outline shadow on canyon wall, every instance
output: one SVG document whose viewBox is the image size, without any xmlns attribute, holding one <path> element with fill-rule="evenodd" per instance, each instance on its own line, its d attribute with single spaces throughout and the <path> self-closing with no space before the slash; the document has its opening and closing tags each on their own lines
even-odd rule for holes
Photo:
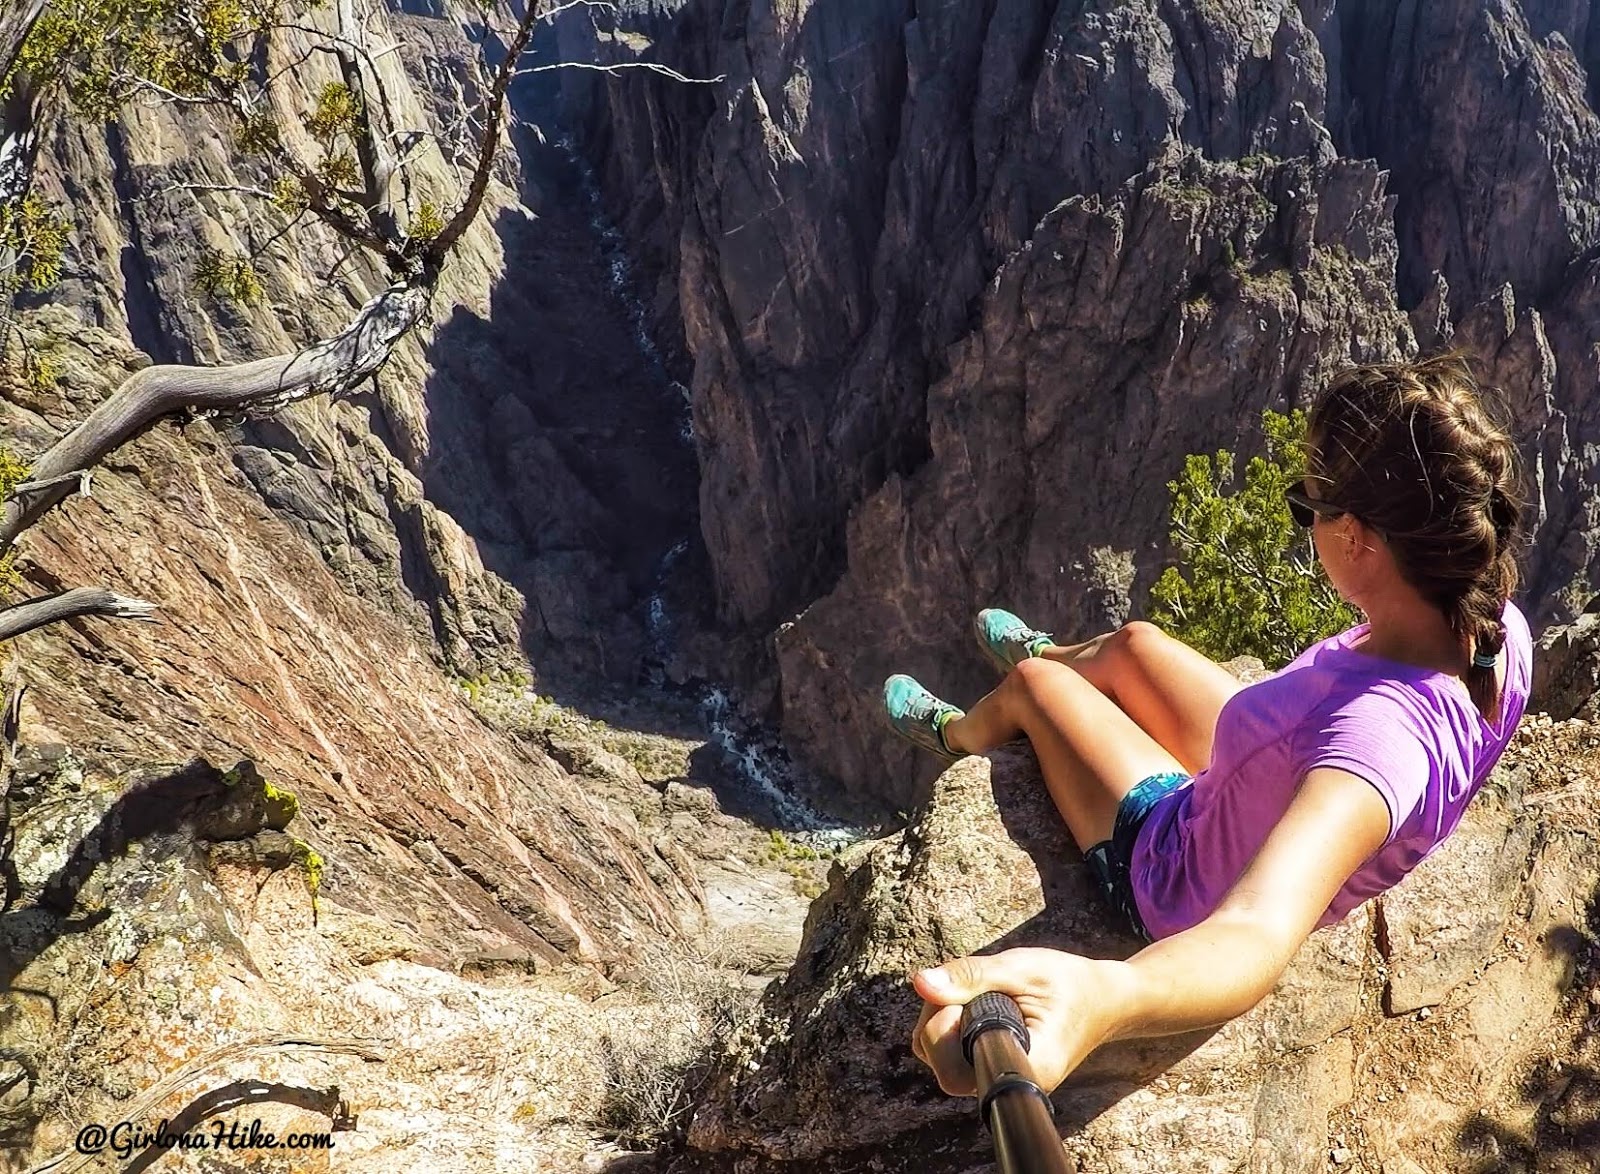
<svg viewBox="0 0 1600 1174">
<path fill-rule="evenodd" d="M 523 649 L 558 694 L 585 678 L 632 684 L 649 652 L 646 609 L 667 552 L 689 536 L 695 515 L 695 468 L 666 379 L 639 347 L 636 329 L 618 295 L 574 165 L 553 145 L 533 143 L 524 148 L 533 213 L 502 212 L 495 226 L 505 252 L 505 272 L 494 290 L 487 319 L 456 306 L 435 333 L 426 350 L 437 376 L 430 381 L 431 447 L 423 479 L 429 497 L 455 518 L 475 541 L 486 565 L 526 595 Z M 426 584 L 410 584 L 420 599 L 430 597 Z"/>
<path fill-rule="evenodd" d="M 528 211 L 505 210 L 494 224 L 506 259 L 486 318 L 456 305 L 427 345 L 431 446 L 422 476 L 427 496 L 472 538 L 485 565 L 526 598 L 520 636 L 538 695 L 625 729 L 697 741 L 706 738 L 706 717 L 694 695 L 704 684 L 673 685 L 680 631 L 701 631 L 712 615 L 703 545 L 698 532 L 697 471 L 684 388 L 671 376 L 675 360 L 656 348 L 634 298 L 622 242 L 603 222 L 597 200 L 575 155 L 536 126 L 518 133 Z M 712 742 L 693 754 L 686 782 L 712 788 L 724 813 L 790 832 L 803 826 L 740 777 L 753 768 Z M 442 595 L 428 568 L 413 558 L 400 566 L 410 593 L 437 609 Z M 768 761 L 753 773 L 784 774 L 782 748 L 751 730 Z M 518 103 L 525 114 L 538 100 L 524 93 Z"/>
</svg>

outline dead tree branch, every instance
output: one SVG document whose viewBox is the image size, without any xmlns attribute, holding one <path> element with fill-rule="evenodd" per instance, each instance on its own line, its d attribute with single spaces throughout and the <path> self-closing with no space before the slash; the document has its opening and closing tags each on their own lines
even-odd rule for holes
<svg viewBox="0 0 1600 1174">
<path fill-rule="evenodd" d="M 212 1050 L 197 1057 L 157 1083 L 120 1111 L 125 1121 L 145 1121 L 163 1100 L 201 1074 L 222 1064 L 261 1052 L 285 1049 L 298 1049 L 359 1056 L 369 1062 L 385 1060 L 385 1054 L 375 1046 L 375 1041 L 353 1038 L 323 1038 L 277 1035 L 227 1045 Z M 98 1153 L 79 1154 L 75 1149 L 68 1149 L 33 1167 L 28 1174 L 74 1174 L 97 1159 Z"/>
<path fill-rule="evenodd" d="M 188 181 L 181 181 L 166 185 L 147 194 L 134 197 L 134 202 L 146 202 L 164 198 L 176 192 L 192 194 L 224 193 L 245 196 L 270 202 L 276 199 L 275 193 L 253 185 L 229 183 L 215 183 Z"/>
<path fill-rule="evenodd" d="M 0 641 L 9 640 L 24 633 L 55 622 L 90 615 L 127 620 L 154 621 L 156 608 L 150 602 L 121 596 L 99 587 L 79 587 L 0 610 Z"/>
<path fill-rule="evenodd" d="M 492 175 L 505 111 L 507 90 L 516 73 L 517 64 L 529 41 L 534 25 L 540 17 L 535 3 L 528 3 L 496 74 L 490 90 L 484 128 L 479 140 L 479 159 L 464 202 L 437 237 L 426 245 L 424 254 L 439 261 L 453 248 L 479 213 Z"/>
<path fill-rule="evenodd" d="M 385 128 L 378 124 L 388 118 L 390 106 L 376 69 L 365 46 L 365 32 L 354 15 L 354 0 L 338 0 L 337 12 L 340 35 L 331 42 L 345 86 L 357 99 L 357 130 L 353 137 L 364 190 L 362 199 L 373 234 L 398 247 L 401 233 L 389 195 L 390 183 L 394 176 L 395 163 L 387 148 Z"/>
<path fill-rule="evenodd" d="M 92 467 L 165 417 L 184 412 L 267 414 L 313 394 L 340 394 L 353 389 L 381 368 L 402 337 L 422 318 L 431 296 L 434 279 L 425 271 L 412 280 L 397 282 L 366 304 L 344 331 L 300 351 L 222 368 L 158 365 L 136 372 L 78 426 L 36 461 L 33 471 L 34 483 L 44 488 L 6 501 L 0 523 L 0 554 L 14 546 L 17 537 L 70 494 L 68 474 Z"/>
<path fill-rule="evenodd" d="M 198 107 L 214 107 L 229 108 L 232 104 L 228 98 L 207 94 L 192 95 L 179 93 L 148 78 L 128 76 L 122 79 L 132 93 L 151 95 L 151 105 L 176 105 Z"/>
<path fill-rule="evenodd" d="M 193 1131 L 210 1118 L 253 1104 L 275 1102 L 327 1117 L 334 1131 L 351 1128 L 352 1114 L 338 1087 L 315 1088 L 278 1082 L 246 1079 L 234 1081 L 201 1094 L 170 1119 L 166 1130 L 175 1137 Z M 166 1157 L 170 1150 L 158 1144 L 150 1144 L 121 1169 L 120 1174 L 142 1174 Z"/>
<path fill-rule="evenodd" d="M 20 482 L 13 486 L 10 496 L 18 497 L 55 488 L 71 482 L 77 482 L 77 492 L 84 496 L 91 496 L 92 469 L 80 469 L 43 480 L 32 480 Z"/>
<path fill-rule="evenodd" d="M 568 69 L 613 73 L 636 69 L 657 73 L 680 83 L 703 85 L 716 84 L 726 80 L 726 74 L 708 78 L 690 77 L 659 63 L 651 62 L 586 63 L 582 62 L 558 62 L 520 68 L 516 72 L 516 76 L 521 76 Z"/>
<path fill-rule="evenodd" d="M 551 20 L 563 12 L 580 7 L 585 7 L 606 10 L 615 15 L 617 11 L 616 5 L 608 0 L 567 0 L 567 2 L 558 4 L 543 13 L 540 19 Z"/>
</svg>

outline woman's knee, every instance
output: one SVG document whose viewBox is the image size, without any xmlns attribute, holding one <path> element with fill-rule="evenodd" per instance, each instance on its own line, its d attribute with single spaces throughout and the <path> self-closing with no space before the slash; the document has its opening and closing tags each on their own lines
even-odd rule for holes
<svg viewBox="0 0 1600 1174">
<path fill-rule="evenodd" d="M 1145 644 L 1170 642 L 1173 638 L 1162 629 L 1153 623 L 1145 620 L 1129 620 L 1118 629 L 1118 635 L 1125 643 L 1141 645 Z"/>
<path fill-rule="evenodd" d="M 1011 694 L 1014 702 L 1030 709 L 1036 708 L 1040 699 L 1050 695 L 1059 695 L 1063 690 L 1086 685 L 1081 676 L 1069 666 L 1045 657 L 1029 657 L 1018 662 L 1007 676 L 1002 687 Z"/>
<path fill-rule="evenodd" d="M 1113 633 L 1109 643 L 1116 653 L 1138 660 L 1150 660 L 1160 655 L 1163 650 L 1174 642 L 1174 638 L 1154 624 L 1143 620 L 1130 620 Z"/>
</svg>

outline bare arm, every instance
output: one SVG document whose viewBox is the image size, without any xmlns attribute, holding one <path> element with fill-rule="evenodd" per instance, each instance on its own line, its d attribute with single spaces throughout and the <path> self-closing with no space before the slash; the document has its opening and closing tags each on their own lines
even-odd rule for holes
<svg viewBox="0 0 1600 1174">
<path fill-rule="evenodd" d="M 1381 847 L 1389 832 L 1388 808 L 1371 784 L 1343 770 L 1325 769 L 1308 773 L 1292 803 L 1259 852 L 1216 911 L 1194 928 L 1150 945 L 1128 962 L 1129 987 L 1106 1038 L 1170 1034 L 1223 1023 L 1245 1012 L 1267 995 L 1347 879 Z"/>
<path fill-rule="evenodd" d="M 960 1058 L 956 1030 L 960 1006 L 985 990 L 1003 990 L 1017 999 L 1034 1039 L 1032 1055 L 1039 1078 L 1053 1089 L 1100 1043 L 1116 1039 L 1178 1033 L 1219 1024 L 1244 1013 L 1267 995 L 1343 884 L 1383 843 L 1389 832 L 1388 808 L 1372 785 L 1343 770 L 1319 769 L 1307 774 L 1285 814 L 1219 908 L 1200 925 L 1151 945 L 1127 961 L 1092 960 L 1053 950 L 1019 949 L 992 956 L 961 959 L 915 978 L 917 989 L 928 1002 L 914 1037 L 913 1050 L 933 1067 L 947 1093 L 971 1093 L 971 1072 Z"/>
</svg>

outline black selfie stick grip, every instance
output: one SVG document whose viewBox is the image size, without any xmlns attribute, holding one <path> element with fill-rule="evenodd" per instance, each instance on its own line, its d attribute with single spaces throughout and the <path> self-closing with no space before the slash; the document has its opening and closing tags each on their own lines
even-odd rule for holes
<svg viewBox="0 0 1600 1174">
<path fill-rule="evenodd" d="M 969 1065 L 974 1063 L 973 1044 L 977 1036 L 991 1029 L 1008 1029 L 1014 1036 L 1025 1055 L 1031 1048 L 1031 1040 L 1019 1007 L 1013 999 L 1003 993 L 990 991 L 981 994 L 964 1008 L 961 1023 L 961 1038 L 963 1054 Z"/>
<path fill-rule="evenodd" d="M 1000 1174 L 1076 1174 L 1053 1124 L 1053 1106 L 1035 1079 L 1027 1054 L 1032 1042 L 1016 1002 L 1000 992 L 986 992 L 964 1007 L 961 1023 L 962 1053 L 975 1069 L 981 1117 L 993 1136 Z"/>
</svg>

